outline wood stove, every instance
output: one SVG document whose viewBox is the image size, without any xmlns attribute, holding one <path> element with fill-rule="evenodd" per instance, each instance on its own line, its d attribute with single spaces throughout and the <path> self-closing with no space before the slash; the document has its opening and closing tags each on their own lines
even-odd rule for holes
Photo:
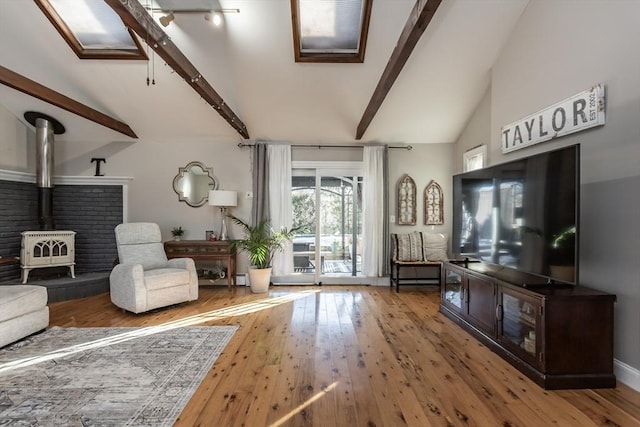
<svg viewBox="0 0 640 427">
<path fill-rule="evenodd" d="M 56 231 L 28 231 L 22 232 L 21 251 L 22 284 L 26 283 L 30 271 L 37 268 L 69 266 L 71 278 L 75 278 L 74 265 L 75 267 L 75 238 L 76 232 L 72 231 L 54 230 Z"/>
<path fill-rule="evenodd" d="M 26 283 L 30 271 L 37 268 L 69 266 L 71 277 L 75 279 L 75 231 L 55 230 L 53 218 L 53 198 L 54 134 L 61 134 L 65 132 L 64 126 L 54 118 L 38 112 L 29 111 L 24 114 L 25 119 L 36 128 L 36 184 L 38 188 L 38 206 L 40 231 L 22 231 L 21 253 L 22 283 Z"/>
</svg>

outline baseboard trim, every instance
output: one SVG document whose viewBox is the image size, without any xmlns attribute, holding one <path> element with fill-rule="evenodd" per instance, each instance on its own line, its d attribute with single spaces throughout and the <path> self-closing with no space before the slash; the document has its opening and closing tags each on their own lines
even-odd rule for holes
<svg viewBox="0 0 640 427">
<path fill-rule="evenodd" d="M 637 391 L 640 391 L 640 370 L 633 367 L 627 364 L 616 359 L 614 359 L 614 373 L 618 381 L 619 381 L 632 388 Z"/>
<path fill-rule="evenodd" d="M 389 277 L 387 276 L 383 276 L 381 277 L 369 277 L 371 287 L 372 286 L 390 286 Z"/>
</svg>

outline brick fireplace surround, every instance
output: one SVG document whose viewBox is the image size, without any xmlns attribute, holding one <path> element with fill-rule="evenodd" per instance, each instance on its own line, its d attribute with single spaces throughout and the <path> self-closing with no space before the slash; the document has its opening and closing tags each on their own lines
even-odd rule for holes
<svg viewBox="0 0 640 427">
<path fill-rule="evenodd" d="M 75 239 L 75 264 L 76 280 L 68 277 L 68 267 L 43 268 L 34 270 L 29 274 L 29 282 L 35 281 L 46 286 L 46 278 L 56 283 L 64 282 L 65 294 L 52 295 L 50 290 L 50 300 L 60 300 L 77 298 L 108 291 L 108 275 L 117 256 L 114 228 L 125 219 L 124 203 L 129 178 L 81 177 L 57 178 L 53 193 L 53 215 L 56 230 L 72 230 L 77 233 Z M 39 231 L 37 188 L 32 175 L 14 172 L 0 171 L 0 256 L 4 258 L 19 257 L 22 231 Z M 21 269 L 18 263 L 13 265 L 0 265 L 0 284 L 20 282 Z M 83 277 L 98 276 L 102 277 L 102 283 L 87 285 L 93 287 L 90 291 L 85 289 L 72 290 L 76 286 L 84 286 Z"/>
</svg>

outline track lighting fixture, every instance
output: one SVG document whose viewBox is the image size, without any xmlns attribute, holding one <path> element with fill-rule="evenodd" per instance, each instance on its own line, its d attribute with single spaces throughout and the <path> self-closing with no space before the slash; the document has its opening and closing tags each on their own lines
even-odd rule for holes
<svg viewBox="0 0 640 427">
<path fill-rule="evenodd" d="M 197 13 L 204 14 L 204 20 L 211 22 L 215 26 L 220 26 L 223 22 L 223 14 L 230 13 L 239 13 L 240 9 L 226 9 L 212 10 L 200 9 L 186 10 L 188 9 L 180 10 L 174 10 L 170 11 L 158 9 L 151 9 L 154 11 L 158 10 L 166 14 L 159 18 L 159 21 L 162 26 L 167 27 L 175 18 L 175 14 L 192 14 Z"/>
<path fill-rule="evenodd" d="M 216 11 L 209 13 L 205 14 L 205 20 L 206 20 L 213 23 L 212 24 L 216 26 L 220 26 L 222 24 L 223 20 L 222 12 L 218 11 Z"/>
<path fill-rule="evenodd" d="M 159 18 L 159 22 L 160 22 L 162 26 L 167 27 L 175 18 L 173 12 L 168 12 L 167 14 Z"/>
</svg>

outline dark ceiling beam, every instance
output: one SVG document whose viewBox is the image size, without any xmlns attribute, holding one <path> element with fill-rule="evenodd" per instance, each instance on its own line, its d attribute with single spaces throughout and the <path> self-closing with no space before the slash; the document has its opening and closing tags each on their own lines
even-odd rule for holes
<svg viewBox="0 0 640 427">
<path fill-rule="evenodd" d="M 104 0 L 108 5 L 118 14 L 126 26 L 134 31 L 179 75 L 209 104 L 245 139 L 250 139 L 246 126 L 187 58 L 170 39 L 169 37 L 154 20 L 147 10 L 137 0 Z"/>
<path fill-rule="evenodd" d="M 356 139 L 360 141 L 374 117 L 410 56 L 419 40 L 422 35 L 431 21 L 442 0 L 418 0 L 412 10 L 403 30 L 386 66 L 381 77 L 357 128 Z"/>
<path fill-rule="evenodd" d="M 4 67 L 0 65 L 0 83 L 7 86 L 70 112 L 118 132 L 133 138 L 138 138 L 132 129 L 125 123 L 119 121 L 79 102 Z"/>
</svg>

